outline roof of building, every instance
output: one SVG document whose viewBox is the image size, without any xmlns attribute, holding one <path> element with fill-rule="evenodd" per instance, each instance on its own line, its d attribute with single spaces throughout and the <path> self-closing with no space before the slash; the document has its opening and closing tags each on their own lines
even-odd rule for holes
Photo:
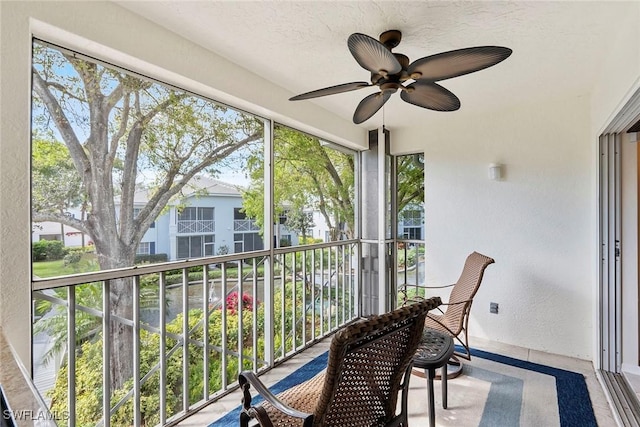
<svg viewBox="0 0 640 427">
<path fill-rule="evenodd" d="M 204 176 L 196 176 L 186 184 L 181 193 L 184 197 L 200 196 L 204 195 L 215 196 L 224 196 L 241 197 L 240 191 L 244 187 L 237 185 L 235 185 L 212 178 Z M 145 203 L 149 200 L 151 191 L 150 189 L 139 189 L 134 196 L 134 203 L 139 204 Z"/>
</svg>

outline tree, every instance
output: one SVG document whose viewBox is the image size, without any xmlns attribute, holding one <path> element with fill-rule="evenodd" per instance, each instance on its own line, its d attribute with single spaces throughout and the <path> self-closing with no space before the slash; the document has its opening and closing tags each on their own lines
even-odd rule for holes
<svg viewBox="0 0 640 427">
<path fill-rule="evenodd" d="M 32 206 L 34 211 L 67 217 L 69 209 L 83 204 L 82 182 L 77 172 L 66 148 L 61 142 L 37 138 L 32 141 Z M 61 222 L 61 234 L 64 244 L 64 224 Z"/>
<path fill-rule="evenodd" d="M 179 197 L 182 190 L 197 173 L 214 173 L 227 163 L 238 158 L 234 154 L 261 140 L 264 126 L 261 121 L 212 102 L 114 68 L 103 66 L 72 53 L 66 53 L 35 41 L 32 66 L 34 127 L 46 133 L 54 133 L 63 144 L 82 184 L 80 196 L 86 199 L 87 218 L 73 218 L 53 209 L 44 209 L 45 203 L 34 203 L 32 215 L 33 222 L 52 221 L 76 228 L 92 238 L 101 270 L 133 265 L 137 246 L 151 224 L 173 198 Z M 131 375 L 132 329 L 119 322 L 112 321 L 109 338 L 114 350 L 110 356 L 112 390 L 122 387 Z M 133 306 L 130 280 L 111 281 L 110 305 L 114 316 L 131 319 Z M 148 201 L 134 216 L 134 197 L 142 189 L 148 193 Z M 54 143 L 50 149 L 61 155 L 63 150 Z"/>
<path fill-rule="evenodd" d="M 306 241 L 307 237 L 312 230 L 315 225 L 311 213 L 299 210 L 295 211 L 288 211 L 285 224 L 287 228 L 297 233 L 301 236 L 303 241 Z"/>
<path fill-rule="evenodd" d="M 354 237 L 354 156 L 333 149 L 319 139 L 284 126 L 276 126 L 274 134 L 274 189 L 273 193 L 275 217 L 273 221 L 286 211 L 295 212 L 312 209 L 320 212 L 330 230 L 330 239 L 334 241 L 339 239 L 343 233 L 348 239 Z M 251 183 L 243 195 L 243 207 L 248 217 L 256 218 L 256 222 L 261 225 L 264 223 L 263 212 L 264 201 L 263 180 L 263 162 L 249 160 Z"/>
</svg>

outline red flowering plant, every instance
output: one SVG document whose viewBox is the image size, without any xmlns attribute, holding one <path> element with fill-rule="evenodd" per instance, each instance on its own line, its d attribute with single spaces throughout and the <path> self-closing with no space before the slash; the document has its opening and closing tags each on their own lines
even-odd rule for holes
<svg viewBox="0 0 640 427">
<path fill-rule="evenodd" d="M 232 314 L 236 313 L 238 309 L 238 293 L 239 292 L 235 291 L 228 294 L 226 300 L 226 307 L 228 311 Z M 242 310 L 252 310 L 254 302 L 254 300 L 252 296 L 246 293 L 242 295 Z"/>
</svg>

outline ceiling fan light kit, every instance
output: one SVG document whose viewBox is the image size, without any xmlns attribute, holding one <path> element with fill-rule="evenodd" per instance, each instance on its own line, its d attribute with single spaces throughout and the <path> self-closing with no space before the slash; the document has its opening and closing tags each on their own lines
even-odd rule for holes
<svg viewBox="0 0 640 427">
<path fill-rule="evenodd" d="M 380 91 L 364 98 L 357 107 L 353 116 L 353 122 L 359 124 L 369 119 L 387 102 L 391 95 L 399 90 L 401 99 L 408 103 L 424 108 L 437 111 L 454 111 L 460 108 L 461 102 L 453 93 L 435 82 L 460 76 L 481 70 L 497 64 L 510 56 L 513 50 L 498 46 L 483 46 L 460 49 L 436 54 L 418 59 L 411 63 L 407 56 L 399 53 L 393 53 L 392 49 L 399 45 L 402 35 L 399 30 L 388 30 L 379 35 L 379 41 L 363 33 L 355 33 L 349 36 L 347 43 L 350 52 L 360 66 L 371 72 L 371 82 L 351 82 L 307 92 L 290 98 L 291 101 L 301 100 L 336 94 L 360 89 L 372 86 L 378 86 Z"/>
</svg>

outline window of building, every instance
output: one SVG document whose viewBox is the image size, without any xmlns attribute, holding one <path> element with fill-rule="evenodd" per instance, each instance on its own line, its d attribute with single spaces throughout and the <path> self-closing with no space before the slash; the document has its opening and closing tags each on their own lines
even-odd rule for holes
<svg viewBox="0 0 640 427">
<path fill-rule="evenodd" d="M 189 220 L 196 221 L 214 220 L 214 207 L 186 207 L 179 211 L 178 218 L 179 221 Z"/>
<path fill-rule="evenodd" d="M 199 236 L 181 236 L 177 237 L 177 259 L 198 258 L 206 256 L 214 256 L 214 249 L 215 237 L 212 235 L 203 235 Z"/>
<path fill-rule="evenodd" d="M 402 238 L 412 240 L 421 240 L 422 238 L 422 229 L 418 227 L 404 227 L 403 232 Z"/>
<path fill-rule="evenodd" d="M 151 254 L 151 243 L 149 242 L 141 242 L 138 246 L 136 253 L 138 255 L 147 255 Z"/>
<path fill-rule="evenodd" d="M 62 236 L 59 234 L 41 234 L 39 237 L 40 240 L 57 241 L 62 241 Z"/>
</svg>

